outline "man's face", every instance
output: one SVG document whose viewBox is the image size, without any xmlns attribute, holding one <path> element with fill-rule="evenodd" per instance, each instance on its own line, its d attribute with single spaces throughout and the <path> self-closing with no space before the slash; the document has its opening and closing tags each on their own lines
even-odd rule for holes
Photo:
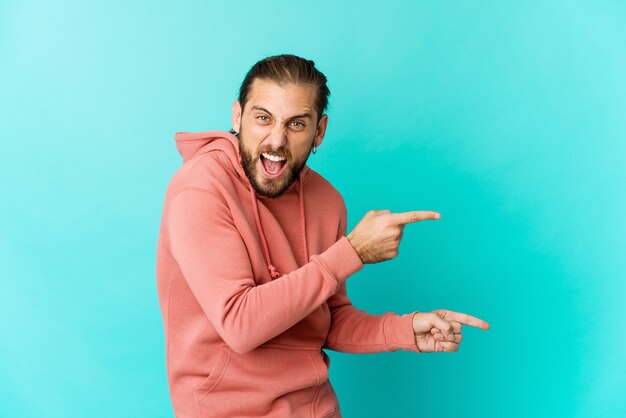
<svg viewBox="0 0 626 418">
<path fill-rule="evenodd" d="M 256 192 L 261 195 L 273 198 L 282 194 L 298 177 L 308 158 L 313 147 L 321 145 L 327 124 L 327 115 L 323 115 L 318 122 L 314 104 L 316 96 L 315 87 L 307 84 L 298 85 L 290 84 L 282 86 L 272 81 L 257 78 L 253 81 L 243 114 L 238 99 L 233 106 L 233 129 L 239 132 L 239 149 L 244 170 Z"/>
</svg>

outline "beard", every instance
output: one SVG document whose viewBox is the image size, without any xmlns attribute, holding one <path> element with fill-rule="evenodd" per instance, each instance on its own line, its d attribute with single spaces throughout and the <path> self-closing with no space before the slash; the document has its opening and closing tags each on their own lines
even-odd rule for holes
<svg viewBox="0 0 626 418">
<path fill-rule="evenodd" d="M 243 138 L 240 131 L 238 138 L 239 138 L 238 145 L 244 171 L 252 186 L 259 195 L 265 196 L 271 198 L 275 198 L 281 195 L 295 182 L 306 163 L 313 147 L 313 140 L 308 151 L 301 160 L 294 160 L 287 148 L 281 148 L 275 151 L 268 147 L 262 147 L 258 149 L 255 155 L 247 151 L 243 145 Z M 286 166 L 281 176 L 275 179 L 269 179 L 264 176 L 259 168 L 261 153 L 269 153 L 287 158 L 286 159 Z"/>
</svg>

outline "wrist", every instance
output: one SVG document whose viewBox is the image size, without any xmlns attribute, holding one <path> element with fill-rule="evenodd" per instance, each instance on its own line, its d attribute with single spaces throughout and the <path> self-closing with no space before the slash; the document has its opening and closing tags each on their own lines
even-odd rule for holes
<svg viewBox="0 0 626 418">
<path fill-rule="evenodd" d="M 357 254 L 363 263 L 364 261 L 362 255 L 362 245 L 359 239 L 351 232 L 346 237 L 348 241 L 354 249 Z"/>
</svg>

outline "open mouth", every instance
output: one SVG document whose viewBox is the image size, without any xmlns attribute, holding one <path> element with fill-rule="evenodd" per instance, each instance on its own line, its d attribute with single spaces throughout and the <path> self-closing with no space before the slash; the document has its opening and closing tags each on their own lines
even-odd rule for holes
<svg viewBox="0 0 626 418">
<path fill-rule="evenodd" d="M 280 157 L 267 153 L 262 153 L 259 158 L 263 173 L 266 177 L 271 178 L 277 178 L 282 174 L 285 169 L 287 165 L 287 161 L 285 157 Z"/>
</svg>

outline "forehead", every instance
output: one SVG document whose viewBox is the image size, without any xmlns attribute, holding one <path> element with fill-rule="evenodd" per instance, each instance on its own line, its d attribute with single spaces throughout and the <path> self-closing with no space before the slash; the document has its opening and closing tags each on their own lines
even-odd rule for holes
<svg viewBox="0 0 626 418">
<path fill-rule="evenodd" d="M 248 109 L 255 105 L 265 108 L 274 114 L 284 117 L 288 117 L 293 114 L 299 114 L 309 112 L 315 114 L 314 104 L 315 106 L 316 92 L 315 87 L 309 84 L 292 84 L 290 83 L 282 85 L 270 80 L 256 78 L 251 85 L 247 103 L 245 107 Z"/>
</svg>

